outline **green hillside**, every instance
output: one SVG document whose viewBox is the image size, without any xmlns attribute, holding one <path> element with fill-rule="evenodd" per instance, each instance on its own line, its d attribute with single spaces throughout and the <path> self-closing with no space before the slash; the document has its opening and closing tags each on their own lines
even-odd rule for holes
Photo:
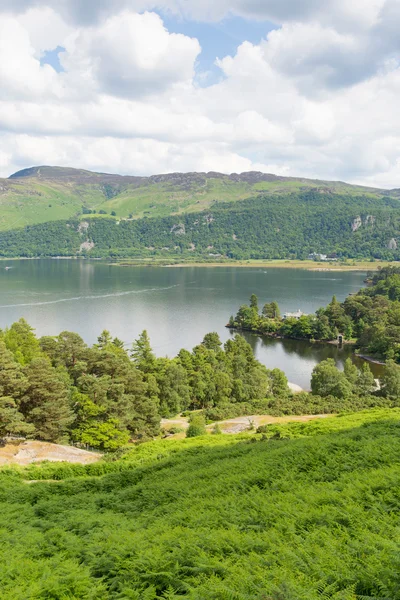
<svg viewBox="0 0 400 600">
<path fill-rule="evenodd" d="M 205 211 L 162 217 L 135 219 L 116 219 L 109 216 L 85 215 L 65 221 L 58 221 L 0 232 L 0 256 L 8 257 L 25 256 L 83 256 L 103 258 L 147 258 L 162 257 L 168 260 L 207 260 L 224 257 L 231 259 L 306 259 L 310 253 L 329 253 L 345 258 L 400 260 L 400 205 L 397 198 L 388 196 L 377 198 L 365 194 L 361 195 L 330 193 L 321 194 L 318 190 L 281 194 L 261 194 L 255 198 L 232 203 L 218 202 Z"/>
<path fill-rule="evenodd" d="M 77 217 L 84 211 L 104 211 L 109 215 L 113 210 L 119 218 L 157 217 L 190 212 L 198 212 L 209 208 L 216 202 L 234 202 L 252 197 L 281 194 L 290 194 L 316 190 L 322 194 L 345 194 L 354 196 L 362 194 L 375 199 L 387 196 L 389 191 L 350 185 L 340 182 L 330 182 L 297 178 L 288 178 L 255 172 L 227 175 L 216 173 L 179 173 L 146 177 L 123 176 L 97 173 L 76 169 L 43 166 L 22 170 L 7 179 L 0 179 L 0 231 L 34 224 Z M 389 194 L 397 199 L 400 194 L 399 190 L 395 190 Z"/>
<path fill-rule="evenodd" d="M 306 423 L 272 426 L 265 435 L 221 436 L 217 435 L 178 441 L 160 441 L 141 445 L 116 462 L 101 462 L 91 466 L 55 465 L 33 466 L 23 471 L 3 470 L 0 474 L 0 552 L 1 556 L 0 597 L 14 600 L 65 599 L 98 600 L 117 599 L 146 600 L 187 598 L 193 600 L 396 600 L 400 599 L 399 540 L 400 412 L 393 410 L 367 412 Z M 48 480 L 27 485 L 28 480 Z"/>
</svg>

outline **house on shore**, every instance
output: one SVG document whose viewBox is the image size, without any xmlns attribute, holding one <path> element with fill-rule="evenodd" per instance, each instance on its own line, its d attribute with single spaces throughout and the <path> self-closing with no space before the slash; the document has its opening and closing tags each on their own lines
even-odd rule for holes
<svg viewBox="0 0 400 600">
<path fill-rule="evenodd" d="M 305 312 L 304 314 L 300 309 L 298 311 L 294 312 L 287 312 L 283 314 L 283 320 L 290 318 L 298 319 L 303 316 L 305 316 Z"/>
<path fill-rule="evenodd" d="M 308 259 L 310 260 L 326 262 L 333 262 L 338 260 L 337 254 L 336 253 L 330 254 L 312 253 L 308 255 Z"/>
</svg>

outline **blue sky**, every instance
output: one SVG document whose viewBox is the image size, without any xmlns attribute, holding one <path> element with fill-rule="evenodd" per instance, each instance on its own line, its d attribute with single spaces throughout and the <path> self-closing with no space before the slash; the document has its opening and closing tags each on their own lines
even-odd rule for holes
<svg viewBox="0 0 400 600">
<path fill-rule="evenodd" d="M 198 85 L 205 86 L 215 83 L 222 77 L 221 71 L 215 64 L 215 59 L 235 54 L 238 46 L 246 40 L 257 45 L 264 39 L 271 30 L 276 29 L 276 25 L 264 20 L 245 19 L 238 16 L 229 16 L 219 21 L 210 23 L 179 18 L 168 13 L 159 12 L 165 26 L 170 33 L 180 33 L 199 40 L 202 50 L 197 60 L 196 68 Z M 58 73 L 63 71 L 59 58 L 59 53 L 66 49 L 58 45 L 55 49 L 45 51 L 40 59 L 41 65 L 50 64 Z"/>
<path fill-rule="evenodd" d="M 246 19 L 236 16 L 229 16 L 220 21 L 208 23 L 179 19 L 166 15 L 161 15 L 168 30 L 172 33 L 181 33 L 198 39 L 202 48 L 196 68 L 197 74 L 210 72 L 210 76 L 206 79 L 197 78 L 199 85 L 209 85 L 219 80 L 222 76 L 221 70 L 215 65 L 215 59 L 235 54 L 239 45 L 245 41 L 258 44 L 266 37 L 269 31 L 277 27 L 267 21 L 259 21 L 252 19 Z"/>
</svg>

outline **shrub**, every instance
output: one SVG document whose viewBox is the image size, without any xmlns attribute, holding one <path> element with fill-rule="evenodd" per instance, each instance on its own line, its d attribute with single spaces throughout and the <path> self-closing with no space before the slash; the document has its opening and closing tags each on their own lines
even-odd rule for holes
<svg viewBox="0 0 400 600">
<path fill-rule="evenodd" d="M 206 434 L 205 421 L 205 417 L 201 414 L 194 414 L 191 418 L 189 424 L 189 428 L 187 429 L 186 436 L 188 438 L 201 436 Z"/>
</svg>

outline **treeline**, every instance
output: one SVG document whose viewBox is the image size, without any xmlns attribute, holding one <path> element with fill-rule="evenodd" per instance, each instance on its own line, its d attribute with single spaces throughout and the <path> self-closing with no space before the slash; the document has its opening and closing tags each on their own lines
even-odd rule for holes
<svg viewBox="0 0 400 600">
<path fill-rule="evenodd" d="M 207 334 L 201 343 L 190 352 L 183 348 L 174 359 L 156 357 L 152 351 L 147 333 L 143 332 L 128 351 L 120 340 L 104 330 L 93 347 L 88 347 L 78 334 L 66 331 L 55 337 L 45 336 L 38 339 L 29 325 L 22 319 L 0 334 L 0 436 L 21 435 L 52 442 L 71 442 L 104 450 L 115 450 L 132 440 L 144 441 L 160 435 L 160 420 L 187 411 L 201 411 L 204 418 L 215 420 L 256 413 L 272 415 L 340 412 L 377 406 L 396 407 L 400 394 L 400 368 L 392 360 L 382 381 L 382 391 L 378 392 L 367 364 L 359 371 L 348 362 L 343 375 L 330 361 L 324 361 L 313 370 L 312 393 L 291 394 L 286 377 L 279 369 L 269 370 L 255 359 L 250 345 L 238 334 L 222 345 L 217 333 Z"/>
<path fill-rule="evenodd" d="M 112 451 L 132 440 L 145 440 L 160 434 L 160 418 L 172 416 L 186 410 L 209 409 L 236 404 L 242 408 L 275 396 L 288 397 L 287 379 L 282 372 L 276 369 L 269 371 L 255 359 L 249 344 L 240 335 L 227 341 L 223 348 L 216 333 L 207 334 L 202 343 L 190 352 L 182 349 L 175 359 L 157 358 L 152 351 L 147 333 L 143 332 L 128 352 L 120 340 L 103 331 L 94 347 L 88 347 L 77 333 L 63 332 L 59 336 L 37 338 L 29 325 L 22 319 L 0 334 L 0 435 L 23 435 L 47 441 L 68 441 Z"/>
<path fill-rule="evenodd" d="M 71 256 L 78 255 L 101 258 L 149 257 L 160 256 L 171 258 L 193 257 L 210 259 L 221 256 L 231 259 L 306 259 L 310 253 L 334 253 L 341 258 L 400 259 L 398 232 L 400 228 L 400 209 L 398 201 L 389 197 L 378 199 L 365 196 L 350 196 L 308 191 L 301 193 L 260 197 L 235 203 L 215 203 L 209 211 L 158 218 L 145 218 L 137 220 L 120 220 L 94 217 L 48 223 L 0 233 L 0 256 L 6 257 Z M 89 246 L 81 246 L 89 241 Z"/>
<path fill-rule="evenodd" d="M 257 296 L 251 295 L 250 305 L 242 305 L 236 315 L 230 317 L 229 324 L 230 328 L 245 329 L 258 333 L 303 339 L 327 341 L 336 339 L 340 333 L 347 340 L 352 340 L 361 353 L 375 357 L 400 363 L 400 267 L 388 266 L 368 275 L 369 286 L 355 294 L 351 294 L 341 303 L 334 297 L 327 307 L 318 309 L 315 314 L 282 318 L 277 303 L 265 304 L 260 313 Z"/>
</svg>

